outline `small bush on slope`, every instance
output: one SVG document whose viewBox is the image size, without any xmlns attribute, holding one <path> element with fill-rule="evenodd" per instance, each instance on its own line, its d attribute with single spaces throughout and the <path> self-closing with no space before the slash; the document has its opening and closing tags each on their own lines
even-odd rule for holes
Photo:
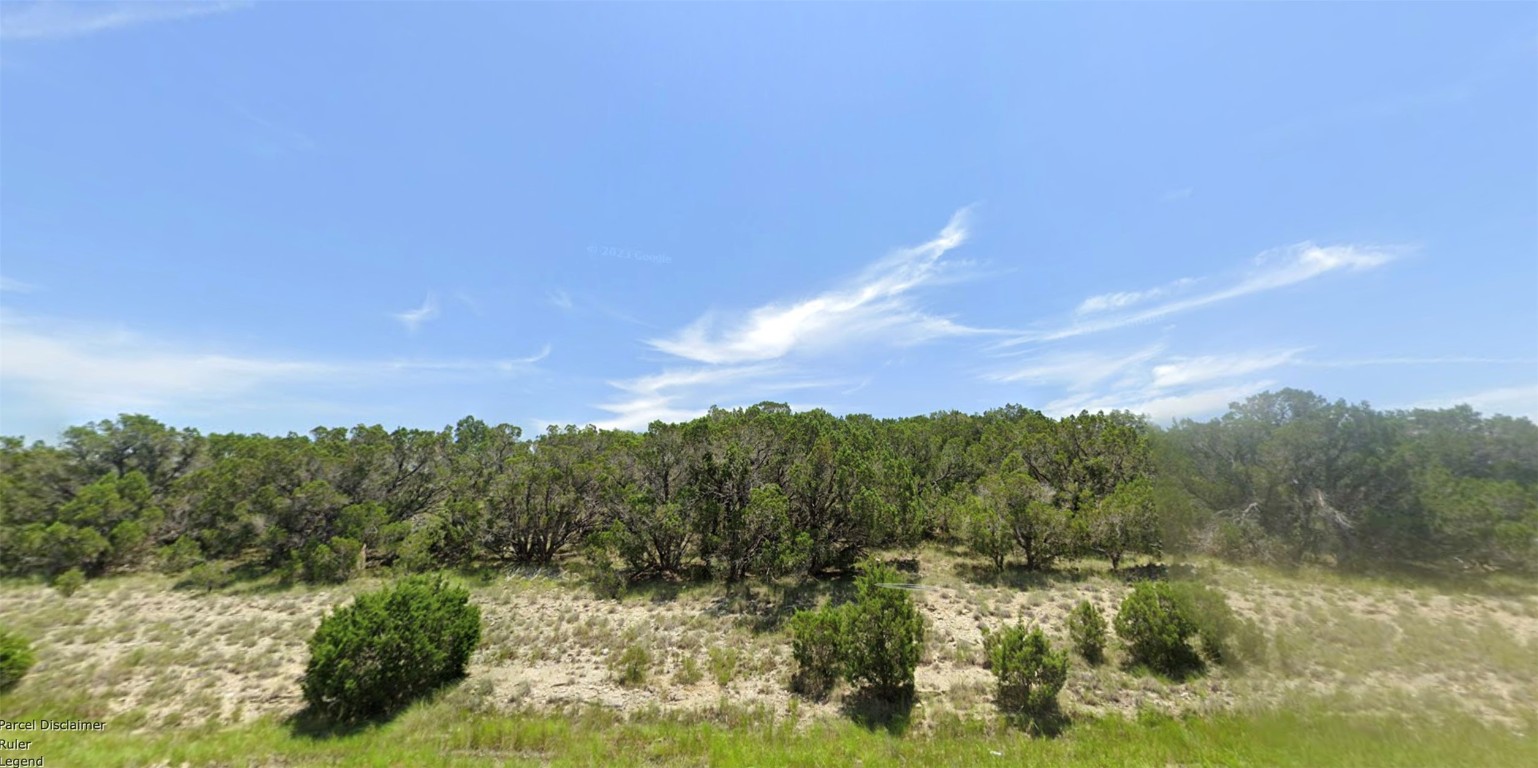
<svg viewBox="0 0 1538 768">
<path fill-rule="evenodd" d="M 351 721 L 388 714 L 447 682 L 462 676 L 481 635 L 480 609 L 470 604 L 468 590 L 450 585 L 440 577 L 419 576 L 405 578 L 390 589 L 359 595 L 353 603 L 326 616 L 310 641 L 310 658 L 302 683 L 305 700 L 317 713 L 334 720 Z"/>
<path fill-rule="evenodd" d="M 1071 640 L 1075 649 L 1086 662 L 1097 665 L 1103 662 L 1107 628 L 1106 620 L 1096 606 L 1086 600 L 1077 604 L 1070 614 L 1067 621 Z"/>
<path fill-rule="evenodd" d="M 997 684 L 997 701 L 1000 708 L 1013 715 L 1021 715 L 1034 720 L 1049 717 L 1057 712 L 1057 696 L 1067 679 L 1068 660 L 1066 651 L 1056 650 L 1038 627 L 1028 631 L 1022 623 L 987 635 L 985 642 L 985 651 Z"/>
<path fill-rule="evenodd" d="M 0 630 L 0 694 L 8 691 L 16 686 L 34 664 L 36 659 L 29 642 L 24 638 L 16 634 Z"/>
<path fill-rule="evenodd" d="M 1161 582 L 1140 582 L 1122 602 L 1114 622 L 1116 631 L 1126 648 L 1133 663 L 1145 665 L 1153 670 L 1177 676 L 1200 666 L 1200 660 L 1187 641 L 1197 631 L 1197 625 L 1188 605 L 1169 584 Z"/>
</svg>

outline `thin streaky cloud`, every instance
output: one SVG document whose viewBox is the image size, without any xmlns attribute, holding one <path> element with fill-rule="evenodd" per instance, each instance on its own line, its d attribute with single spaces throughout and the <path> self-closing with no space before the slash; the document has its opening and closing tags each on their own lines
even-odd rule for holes
<svg viewBox="0 0 1538 768">
<path fill-rule="evenodd" d="M 547 358 L 551 353 L 553 348 L 551 344 L 546 342 L 538 353 L 527 357 L 514 359 L 512 362 L 518 364 L 531 364 L 539 362 Z"/>
<path fill-rule="evenodd" d="M 1538 384 L 1525 384 L 1477 391 L 1457 396 L 1432 398 L 1419 401 L 1405 407 L 1413 409 L 1443 409 L 1465 404 L 1486 415 L 1497 414 L 1538 420 Z"/>
<path fill-rule="evenodd" d="M 317 147 L 315 140 L 308 134 L 259 115 L 244 105 L 231 99 L 224 99 L 224 103 L 229 110 L 258 129 L 260 133 L 260 149 L 266 154 L 285 154 L 289 152 L 305 153 L 314 151 Z"/>
<path fill-rule="evenodd" d="M 455 294 L 455 299 L 466 306 L 472 314 L 478 317 L 484 317 L 485 313 L 480 303 L 472 296 L 466 292 L 461 291 Z"/>
<path fill-rule="evenodd" d="M 1126 309 L 1134 305 L 1169 295 L 1189 287 L 1198 281 L 1191 278 L 1181 278 L 1166 285 L 1142 291 L 1116 292 L 1092 296 L 1086 299 L 1076 308 L 1075 313 L 1080 315 L 1106 311 Z"/>
<path fill-rule="evenodd" d="M 19 293 L 30 293 L 36 291 L 38 287 L 30 283 L 10 278 L 4 276 L 0 276 L 0 292 Z"/>
<path fill-rule="evenodd" d="M 422 324 L 435 318 L 439 312 L 437 300 L 435 295 L 429 294 L 420 307 L 396 313 L 392 315 L 411 333 L 417 332 Z"/>
<path fill-rule="evenodd" d="M 27 3 L 7 3 L 0 6 L 0 40 L 56 40 L 74 38 L 153 23 L 186 20 L 243 10 L 254 6 L 249 2 L 137 2 L 103 3 L 43 1 Z"/>
<path fill-rule="evenodd" d="M 599 428 L 642 430 L 655 420 L 686 421 L 706 414 L 711 406 L 732 407 L 770 399 L 783 398 L 785 392 L 850 386 L 849 380 L 812 377 L 780 362 L 740 364 L 664 370 L 660 373 L 608 383 L 627 395 L 615 401 L 598 404 L 597 408 L 613 415 L 595 423 Z"/>
<path fill-rule="evenodd" d="M 941 257 L 964 243 L 968 236 L 968 210 L 957 211 L 936 238 L 917 246 L 900 249 L 873 263 L 846 286 L 791 303 L 766 305 L 750 310 L 738 321 L 721 321 L 709 313 L 670 337 L 649 339 L 646 343 L 655 349 L 677 357 L 701 363 L 726 364 L 780 359 L 795 352 L 826 352 L 864 342 L 877 342 L 905 346 L 939 338 L 994 333 L 990 330 L 967 327 L 921 310 L 912 300 L 914 290 L 941 282 L 947 269 Z"/>
<path fill-rule="evenodd" d="M 1319 360 L 1301 359 L 1294 362 L 1298 365 L 1312 367 L 1335 368 L 1346 368 L 1391 365 L 1405 365 L 1409 366 L 1428 365 L 1459 365 L 1463 364 L 1476 365 L 1538 365 L 1538 358 L 1509 358 L 1466 356 L 1445 356 L 1443 357 L 1390 357 L 1332 360 Z"/>
<path fill-rule="evenodd" d="M 1226 410 L 1229 405 L 1272 387 L 1277 383 L 1272 380 L 1259 380 L 1240 384 L 1209 388 L 1178 394 L 1153 396 L 1146 393 L 1129 393 L 1118 395 L 1082 395 L 1052 401 L 1042 408 L 1044 413 L 1057 417 L 1070 415 L 1083 411 L 1103 411 L 1122 410 L 1146 416 L 1156 423 L 1185 418 L 1196 418 L 1218 414 Z"/>
<path fill-rule="evenodd" d="M 547 292 L 547 298 L 551 304 L 564 311 L 571 311 L 574 307 L 574 302 L 568 293 L 563 290 L 554 290 Z"/>
<path fill-rule="evenodd" d="M 1102 319 L 1076 323 L 1057 329 L 1027 332 L 1000 343 L 1000 348 L 1035 342 L 1053 341 L 1106 331 L 1146 322 L 1218 303 L 1297 284 L 1329 273 L 1341 271 L 1365 271 L 1387 264 L 1396 257 L 1396 250 L 1384 247 L 1347 245 L 1321 247 L 1308 242 L 1298 245 L 1266 252 L 1255 258 L 1255 266 L 1248 275 L 1229 287 L 1188 298 L 1169 301 L 1144 310 L 1111 315 Z"/>
<path fill-rule="evenodd" d="M 981 378 L 986 381 L 1001 383 L 1021 382 L 1042 385 L 1061 385 L 1075 391 L 1083 390 L 1135 368 L 1155 358 L 1164 351 L 1165 346 L 1161 343 L 1123 354 L 1114 354 L 1084 351 L 1052 354 L 1039 357 L 1024 366 L 986 373 Z"/>
<path fill-rule="evenodd" d="M 55 320 L 5 313 L 0 315 L 5 354 L 0 359 L 0 384 L 25 390 L 41 409 L 88 417 L 109 413 L 187 406 L 246 407 L 253 398 L 274 401 L 289 399 L 298 391 L 320 388 L 356 391 L 436 375 L 499 377 L 536 372 L 535 364 L 549 353 L 548 347 L 533 357 L 510 359 L 321 360 L 210 351 L 116 327 L 62 323 Z"/>
<path fill-rule="evenodd" d="M 1158 390 L 1170 389 L 1220 379 L 1236 378 L 1259 371 L 1287 365 L 1305 350 L 1300 348 L 1269 353 L 1242 355 L 1206 356 L 1176 359 L 1153 366 L 1151 387 Z"/>
</svg>

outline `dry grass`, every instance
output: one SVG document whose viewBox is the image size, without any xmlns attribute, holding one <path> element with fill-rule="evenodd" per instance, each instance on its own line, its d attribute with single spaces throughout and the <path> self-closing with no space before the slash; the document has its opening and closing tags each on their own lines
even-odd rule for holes
<svg viewBox="0 0 1538 768">
<path fill-rule="evenodd" d="M 1194 572 L 1223 589 L 1238 612 L 1256 620 L 1270 637 L 1266 662 L 1241 670 L 1222 668 L 1177 684 L 1127 672 L 1113 637 L 1106 664 L 1093 668 L 1076 659 L 1061 700 L 1075 715 L 1244 711 L 1307 697 L 1341 711 L 1378 712 L 1411 709 L 1472 715 L 1485 722 L 1516 728 L 1538 705 L 1538 597 L 1520 590 L 1494 595 L 1287 574 L 1201 562 Z M 794 608 L 814 605 L 845 585 L 765 585 L 729 590 L 717 585 L 642 590 L 619 601 L 596 599 L 575 580 L 531 573 L 496 578 L 472 588 L 484 615 L 484 642 L 472 660 L 469 680 L 453 693 L 457 704 L 476 713 L 532 709 L 556 712 L 594 705 L 616 711 L 712 712 L 723 703 L 803 724 L 841 716 L 842 691 L 825 702 L 798 701 L 786 689 L 792 670 L 784 619 Z M 34 638 L 40 663 L 6 702 L 8 709 L 95 714 L 128 729 L 240 722 L 297 711 L 307 639 L 325 613 L 378 582 L 276 591 L 248 588 L 202 595 L 173 591 L 167 579 L 136 575 L 91 583 L 67 601 L 40 584 L 0 583 L 0 624 Z M 913 593 L 930 626 L 923 662 L 918 670 L 914 728 L 929 728 L 961 718 L 992 717 L 992 677 L 982 666 L 982 630 L 1017 621 L 1040 626 L 1056 643 L 1067 644 L 1066 618 L 1074 603 L 1088 599 L 1110 618 L 1129 587 L 1099 563 L 1069 563 L 1057 574 L 988 574 L 957 553 L 928 549 L 914 579 L 928 588 Z M 628 649 L 645 661 L 640 676 L 616 673 Z"/>
</svg>

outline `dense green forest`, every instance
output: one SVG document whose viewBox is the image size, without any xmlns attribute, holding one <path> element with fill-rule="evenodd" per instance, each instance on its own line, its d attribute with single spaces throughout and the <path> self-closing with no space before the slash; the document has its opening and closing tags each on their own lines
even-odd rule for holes
<svg viewBox="0 0 1538 768">
<path fill-rule="evenodd" d="M 1138 557 L 1190 552 L 1282 564 L 1314 562 L 1350 569 L 1416 566 L 1532 570 L 1538 554 L 1538 427 L 1526 419 L 1481 416 L 1470 409 L 1383 411 L 1290 389 L 1253 396 L 1211 422 L 1180 421 L 1164 429 L 1123 411 L 1056 418 L 1013 404 L 977 415 L 949 412 L 899 419 L 793 411 L 776 402 L 711 413 L 683 424 L 655 423 L 643 434 L 566 426 L 527 440 L 516 426 L 466 418 L 443 431 L 319 428 L 306 435 L 199 434 L 135 414 L 67 430 L 56 445 L 5 438 L 0 450 L 0 572 L 53 578 L 152 569 L 218 578 L 232 570 L 314 581 L 342 581 L 374 567 L 408 571 L 500 564 L 547 565 L 578 554 L 614 578 L 745 578 L 844 570 L 870 549 L 915 546 L 927 540 L 966 545 L 994 567 L 1050 568 L 1057 559 L 1096 555 L 1119 567 Z"/>
</svg>

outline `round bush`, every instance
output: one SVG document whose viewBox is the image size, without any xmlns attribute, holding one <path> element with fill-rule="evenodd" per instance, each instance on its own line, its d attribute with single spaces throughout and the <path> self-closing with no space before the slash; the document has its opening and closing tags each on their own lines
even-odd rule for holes
<svg viewBox="0 0 1538 768">
<path fill-rule="evenodd" d="M 856 581 L 858 599 L 847 608 L 842 643 L 846 677 L 852 684 L 868 686 L 881 694 L 891 696 L 911 692 L 924 637 L 924 622 L 909 593 L 894 584 L 902 581 L 895 570 L 887 566 L 874 565 L 866 567 Z"/>
<path fill-rule="evenodd" d="M 1067 622 L 1071 640 L 1077 652 L 1090 664 L 1100 664 L 1104 659 L 1104 647 L 1106 638 L 1107 624 L 1102 614 L 1096 606 L 1085 599 L 1077 604 L 1070 613 Z"/>
<path fill-rule="evenodd" d="M 0 631 L 0 694 L 15 687 L 35 663 L 35 657 L 30 644 L 24 637 L 8 632 Z"/>
<path fill-rule="evenodd" d="M 988 635 L 985 640 L 985 651 L 997 683 L 997 703 L 1006 712 L 1036 717 L 1053 714 L 1057 709 L 1057 696 L 1066 681 L 1068 662 L 1066 651 L 1054 651 L 1050 642 L 1038 627 L 1027 631 L 1023 625 L 1016 625 Z"/>
<path fill-rule="evenodd" d="M 1156 671 L 1178 675 L 1201 664 L 1188 640 L 1198 629 L 1187 603 L 1168 584 L 1161 582 L 1140 582 L 1123 601 L 1114 622 L 1116 631 L 1124 643 L 1133 662 L 1143 664 Z"/>
<path fill-rule="evenodd" d="M 468 590 L 450 585 L 440 577 L 419 576 L 405 578 L 390 589 L 359 595 L 352 604 L 327 615 L 310 641 L 310 658 L 302 684 L 305 700 L 315 712 L 335 720 L 351 721 L 389 714 L 447 682 L 462 676 L 481 633 L 480 609 L 470 604 Z"/>
<path fill-rule="evenodd" d="M 53 587 L 64 597 L 71 597 L 86 583 L 86 577 L 80 568 L 73 568 L 56 576 L 53 581 Z"/>
<path fill-rule="evenodd" d="M 844 611 L 828 607 L 813 611 L 798 611 L 791 619 L 792 654 L 797 664 L 797 670 L 792 680 L 792 689 L 811 697 L 818 698 L 826 696 L 843 673 L 843 655 Z"/>
</svg>

